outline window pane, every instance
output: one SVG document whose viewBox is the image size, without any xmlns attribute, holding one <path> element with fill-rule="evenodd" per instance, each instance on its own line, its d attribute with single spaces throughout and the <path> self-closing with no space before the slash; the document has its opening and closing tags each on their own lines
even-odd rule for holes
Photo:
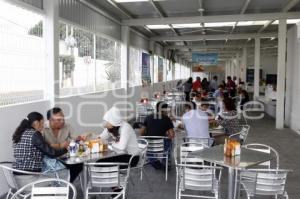
<svg viewBox="0 0 300 199">
<path fill-rule="evenodd" d="M 157 83 L 158 81 L 158 56 L 156 55 L 154 55 L 154 61 L 153 59 L 154 63 L 153 65 L 154 69 L 154 83 Z"/>
<path fill-rule="evenodd" d="M 113 89 L 117 88 L 121 88 L 121 44 L 117 42 L 111 40 L 96 36 L 96 91 L 101 91 Z"/>
<path fill-rule="evenodd" d="M 93 34 L 73 26 L 67 24 L 61 23 L 60 26 L 59 56 L 60 95 L 61 96 L 71 95 L 90 92 L 94 91 L 95 70 L 94 53 L 94 38 Z"/>
<path fill-rule="evenodd" d="M 0 1 L 0 82 L 0 106 L 11 104 L 20 103 L 44 99 L 45 81 L 46 74 L 45 59 L 45 41 L 43 35 L 43 16 L 22 8 L 10 4 L 6 2 Z"/>
</svg>

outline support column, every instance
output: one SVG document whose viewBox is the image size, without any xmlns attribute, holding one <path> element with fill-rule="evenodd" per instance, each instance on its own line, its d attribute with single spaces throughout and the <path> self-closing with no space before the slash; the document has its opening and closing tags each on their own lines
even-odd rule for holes
<svg viewBox="0 0 300 199">
<path fill-rule="evenodd" d="M 259 85 L 260 75 L 259 77 L 260 71 L 260 38 L 255 38 L 255 53 L 254 70 L 254 98 L 255 100 L 258 96 L 259 98 Z"/>
<path fill-rule="evenodd" d="M 237 53 L 236 56 L 236 60 L 235 71 L 235 75 L 233 76 L 236 76 L 237 80 L 239 79 L 240 75 L 240 60 L 239 53 Z"/>
<path fill-rule="evenodd" d="M 227 59 L 225 62 L 225 79 L 228 75 L 228 70 L 229 68 L 228 67 L 229 63 L 228 65 L 229 61 Z"/>
<path fill-rule="evenodd" d="M 129 74 L 129 60 L 130 54 L 129 56 L 130 38 L 130 31 L 129 26 L 122 26 L 121 29 L 122 50 L 122 55 L 121 59 L 122 61 L 121 74 L 122 88 L 124 88 L 127 93 L 130 84 L 129 79 L 130 81 Z"/>
<path fill-rule="evenodd" d="M 279 23 L 278 32 L 279 30 L 278 37 L 278 58 L 277 85 L 277 91 L 276 112 L 276 128 L 279 129 L 283 129 L 284 127 L 284 117 L 285 109 L 284 111 L 285 91 L 285 86 L 286 66 L 286 42 L 287 26 L 286 19 L 281 19 L 280 18 Z"/>
<path fill-rule="evenodd" d="M 243 49 L 242 59 L 241 70 L 241 78 L 243 82 L 245 82 L 246 85 L 246 80 L 247 64 L 247 49 L 245 46 Z"/>
<path fill-rule="evenodd" d="M 46 86 L 45 93 L 46 99 L 50 99 L 50 105 L 52 108 L 55 104 L 55 98 L 59 97 L 59 90 L 60 86 L 59 77 L 59 0 L 43 0 L 43 6 L 45 13 L 45 22 L 43 26 L 43 30 L 46 43 L 46 68 L 47 72 L 46 81 Z"/>
<path fill-rule="evenodd" d="M 150 96 L 152 97 L 153 95 L 154 89 L 155 91 L 154 84 L 154 62 L 155 46 L 155 42 L 151 40 L 149 42 L 149 49 L 152 53 L 151 58 L 150 56 L 151 62 L 149 63 L 152 63 L 152 66 L 149 67 L 152 67 L 151 74 L 151 90 L 152 88 Z"/>
<path fill-rule="evenodd" d="M 128 98 L 130 94 L 129 91 L 129 87 L 131 83 L 130 81 L 129 74 L 129 61 L 130 53 L 129 55 L 130 39 L 130 30 L 128 26 L 121 26 L 121 39 L 122 43 L 121 54 L 121 88 L 125 89 L 124 90 L 124 92 L 125 98 L 121 99 L 124 103 L 125 106 L 121 106 L 125 109 L 124 111 L 126 115 L 126 119 L 132 119 L 129 117 L 132 117 L 131 112 L 132 111 L 129 104 L 128 103 Z"/>
<path fill-rule="evenodd" d="M 234 75 L 235 67 L 234 58 L 235 57 L 232 57 L 231 64 L 231 70 L 230 68 L 231 74 L 230 72 L 231 79 Z"/>
</svg>

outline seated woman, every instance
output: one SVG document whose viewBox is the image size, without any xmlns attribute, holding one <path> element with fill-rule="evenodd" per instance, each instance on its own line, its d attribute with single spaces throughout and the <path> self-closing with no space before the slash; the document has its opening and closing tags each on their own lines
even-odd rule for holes
<svg viewBox="0 0 300 199">
<path fill-rule="evenodd" d="M 51 158 L 57 157 L 67 153 L 67 148 L 55 149 L 45 142 L 41 133 L 44 127 L 44 122 L 43 115 L 37 112 L 31 112 L 20 124 L 13 135 L 13 151 L 15 160 L 16 160 L 12 167 L 15 169 L 33 172 L 42 172 L 43 162 L 43 156 L 46 155 Z M 43 176 L 23 175 L 18 175 L 17 172 L 15 177 L 18 184 L 21 187 L 27 184 L 39 179 Z M 54 173 L 49 173 L 50 177 L 53 174 L 54 177 Z"/>
<path fill-rule="evenodd" d="M 112 147 L 115 151 L 121 151 L 127 153 L 125 154 L 114 157 L 102 159 L 97 162 L 117 162 L 128 163 L 133 155 L 138 155 L 139 151 L 137 139 L 134 129 L 126 122 L 122 120 L 122 117 L 119 109 L 113 106 L 110 110 L 105 113 L 103 119 L 106 123 L 105 125 L 105 129 L 100 135 L 100 140 L 106 140 L 106 142 L 109 138 L 113 138 Z M 131 165 L 132 167 L 136 166 L 139 160 L 139 156 L 137 156 L 132 159 Z"/>
<path fill-rule="evenodd" d="M 235 104 L 234 102 L 235 101 L 230 98 L 226 98 L 223 100 L 224 106 L 224 112 L 221 113 L 217 122 L 220 125 L 224 127 L 226 135 L 229 135 L 234 134 L 240 132 L 240 129 L 238 117 Z"/>
</svg>

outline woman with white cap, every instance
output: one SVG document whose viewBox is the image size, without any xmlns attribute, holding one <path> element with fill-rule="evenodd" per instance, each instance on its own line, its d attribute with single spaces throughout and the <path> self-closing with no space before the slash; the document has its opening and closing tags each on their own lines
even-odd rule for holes
<svg viewBox="0 0 300 199">
<path fill-rule="evenodd" d="M 124 162 L 129 163 L 130 158 L 134 155 L 137 155 L 135 159 L 134 157 L 131 163 L 131 166 L 136 166 L 139 160 L 138 152 L 139 152 L 138 144 L 137 139 L 135 132 L 132 127 L 128 123 L 123 120 L 122 119 L 121 113 L 119 109 L 115 107 L 112 107 L 111 109 L 106 112 L 103 118 L 104 122 L 105 120 L 104 130 L 100 135 L 100 139 L 103 140 L 107 140 L 112 137 L 113 141 L 112 146 L 113 150 L 125 152 L 126 154 L 115 157 L 108 158 L 100 160 L 102 161 L 100 162 Z"/>
</svg>

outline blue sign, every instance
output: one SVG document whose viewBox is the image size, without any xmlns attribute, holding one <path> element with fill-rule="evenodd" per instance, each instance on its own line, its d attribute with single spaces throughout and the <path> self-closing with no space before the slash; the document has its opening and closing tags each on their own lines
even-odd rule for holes
<svg viewBox="0 0 300 199">
<path fill-rule="evenodd" d="M 218 53 L 210 53 L 194 52 L 196 53 L 192 53 L 192 61 L 195 63 L 202 65 L 217 65 L 218 63 Z"/>
</svg>

